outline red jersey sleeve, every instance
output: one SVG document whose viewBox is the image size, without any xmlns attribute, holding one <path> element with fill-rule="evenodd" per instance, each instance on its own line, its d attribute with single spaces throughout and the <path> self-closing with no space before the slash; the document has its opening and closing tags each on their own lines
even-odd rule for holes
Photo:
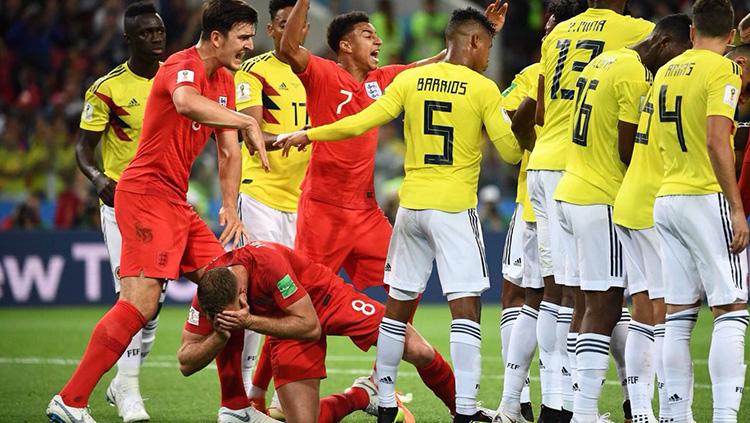
<svg viewBox="0 0 750 423">
<path fill-rule="evenodd" d="M 746 218 L 750 213 L 750 136 L 745 148 L 739 181 L 738 180 L 738 185 Z"/>
<path fill-rule="evenodd" d="M 171 95 L 175 89 L 181 86 L 190 86 L 195 88 L 198 92 L 202 93 L 201 82 L 206 78 L 203 63 L 188 55 L 184 60 L 162 66 L 164 73 L 162 79 L 164 86 Z"/>
<path fill-rule="evenodd" d="M 318 92 L 322 92 L 327 83 L 330 84 L 330 79 L 331 75 L 335 74 L 337 65 L 332 61 L 310 53 L 307 66 L 303 72 L 296 75 L 305 87 L 308 98 L 308 104 L 313 103 L 310 97 L 314 97 Z"/>
<path fill-rule="evenodd" d="M 184 330 L 199 335 L 207 336 L 213 332 L 213 326 L 204 313 L 201 308 L 198 301 L 197 295 L 194 295 L 187 319 L 184 326 Z"/>
<path fill-rule="evenodd" d="M 259 280 L 261 285 L 261 289 L 267 293 L 272 295 L 276 304 L 280 309 L 284 310 L 296 302 L 307 294 L 307 292 L 300 282 L 288 259 L 278 252 L 271 252 L 269 248 L 269 254 L 265 254 L 263 258 L 258 260 Z"/>
<path fill-rule="evenodd" d="M 390 65 L 379 68 L 378 71 L 380 74 L 379 78 L 384 87 L 390 84 L 397 75 L 403 71 L 411 68 L 416 67 L 416 63 L 405 65 Z"/>
</svg>

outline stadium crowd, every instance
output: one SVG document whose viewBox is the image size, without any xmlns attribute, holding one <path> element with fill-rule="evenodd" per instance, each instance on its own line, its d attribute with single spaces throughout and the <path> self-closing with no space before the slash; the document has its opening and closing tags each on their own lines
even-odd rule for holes
<svg viewBox="0 0 750 423">
<path fill-rule="evenodd" d="M 84 92 L 93 81 L 126 58 L 127 52 L 122 36 L 122 14 L 126 3 L 118 0 L 1 0 L 0 5 L 0 180 L 0 229 L 46 229 L 99 228 L 98 200 L 88 180 L 77 170 L 74 153 Z M 382 0 L 372 3 L 372 20 L 384 42 L 383 56 L 387 63 L 404 63 L 433 54 L 443 48 L 443 32 L 449 16 L 435 0 L 424 0 L 420 11 L 409 16 L 394 16 L 392 0 Z M 494 76 L 503 88 L 518 71 L 539 58 L 538 43 L 543 30 L 545 2 L 541 0 L 523 1 L 513 0 L 503 42 L 502 74 Z M 398 204 L 397 191 L 403 172 L 403 138 L 399 124 L 391 124 L 380 132 L 376 168 L 376 184 L 379 202 L 392 219 Z M 498 230 L 504 227 L 511 213 L 516 174 L 502 167 L 492 149 L 487 149 L 480 184 L 489 187 L 481 198 L 489 205 L 482 212 L 483 222 Z M 193 43 L 200 30 L 200 0 L 160 0 L 155 2 L 169 34 L 164 57 Z M 215 179 L 215 148 L 211 143 L 199 159 L 191 179 L 190 200 L 207 220 L 215 221 L 218 193 Z M 674 0 L 654 3 L 646 0 L 630 1 L 631 14 L 653 20 L 688 7 L 688 1 Z M 348 1 L 323 1 L 334 15 L 347 10 Z M 738 16 L 743 16 L 748 7 L 744 1 L 734 1 Z"/>
</svg>

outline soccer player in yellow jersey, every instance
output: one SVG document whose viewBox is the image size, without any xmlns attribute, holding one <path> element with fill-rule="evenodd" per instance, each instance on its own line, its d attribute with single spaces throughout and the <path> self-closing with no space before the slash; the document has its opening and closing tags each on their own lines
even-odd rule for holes
<svg viewBox="0 0 750 423">
<path fill-rule="evenodd" d="M 277 134 L 299 130 L 308 125 L 306 95 L 304 86 L 289 65 L 279 60 L 277 54 L 287 20 L 295 4 L 296 0 L 272 0 L 269 4 L 270 21 L 266 30 L 274 45 L 274 49 L 246 61 L 235 74 L 236 98 L 236 110 L 254 117 L 259 123 L 268 141 L 275 140 Z M 238 208 L 242 221 L 251 240 L 273 241 L 294 248 L 297 220 L 297 205 L 301 191 L 300 186 L 310 159 L 310 149 L 303 151 L 295 151 L 286 158 L 281 158 L 281 151 L 270 151 L 268 156 L 273 172 L 265 172 L 257 155 L 251 155 L 246 146 L 243 146 L 243 166 Z M 257 369 L 251 381 L 251 375 L 257 353 L 260 335 L 248 330 L 245 339 L 244 359 L 242 363 L 243 379 L 248 394 L 257 409 L 265 412 L 265 393 L 271 380 L 271 365 L 268 350 L 265 346 L 257 362 Z M 269 410 L 273 415 L 278 416 L 280 405 L 275 394 Z"/>
<path fill-rule="evenodd" d="M 81 135 L 75 150 L 79 168 L 92 182 L 102 203 L 100 210 L 103 235 L 109 254 L 116 294 L 120 291 L 119 271 L 121 244 L 121 237 L 114 213 L 114 199 L 115 187 L 122 172 L 134 156 L 138 145 L 146 103 L 154 77 L 159 67 L 159 57 L 163 54 L 166 40 L 165 27 L 152 3 L 138 2 L 127 7 L 124 17 L 125 38 L 130 52 L 129 59 L 95 82 L 86 93 L 84 107 L 80 120 Z M 145 410 L 139 387 L 139 371 L 154 342 L 158 319 L 158 313 L 143 329 L 136 334 L 117 363 L 117 374 L 107 389 L 107 400 L 118 406 L 118 413 L 125 422 L 149 420 L 149 416 Z M 95 149 L 101 143 L 102 168 L 95 159 Z M 160 301 L 165 301 L 163 291 Z"/>
<path fill-rule="evenodd" d="M 527 181 L 530 198 L 537 220 L 539 259 L 542 275 L 545 279 L 545 288 L 538 318 L 537 331 L 540 353 L 543 405 L 553 414 L 563 408 L 562 389 L 572 389 L 564 387 L 563 376 L 573 365 L 569 362 L 567 350 L 568 336 L 566 318 L 558 323 L 558 312 L 565 316 L 572 313 L 574 288 L 566 289 L 564 297 L 562 285 L 577 286 L 576 275 L 566 275 L 565 269 L 567 252 L 562 244 L 557 208 L 552 196 L 563 173 L 570 141 L 570 119 L 574 106 L 574 97 L 578 75 L 588 63 L 602 53 L 635 44 L 645 38 L 653 30 L 653 24 L 647 21 L 622 15 L 627 0 L 591 0 L 589 9 L 572 19 L 559 23 L 543 42 L 537 106 L 537 121 L 543 128 L 537 139 L 529 160 Z M 570 327 L 573 335 L 580 321 L 581 314 L 576 314 Z"/>
<path fill-rule="evenodd" d="M 585 311 L 576 343 L 577 385 L 573 419 L 580 423 L 599 422 L 597 404 L 609 362 L 610 343 L 613 331 L 620 318 L 625 284 L 625 269 L 622 250 L 612 217 L 612 207 L 631 155 L 642 104 L 650 88 L 653 71 L 690 47 L 689 33 L 690 21 L 685 15 L 674 15 L 662 19 L 648 38 L 632 48 L 623 48 L 603 53 L 585 67 L 578 78 L 574 112 L 571 118 L 571 141 L 564 175 L 559 182 L 554 197 L 557 201 L 565 248 L 573 273 L 578 275 L 581 290 L 584 294 Z M 651 422 L 655 420 L 651 407 L 653 370 L 642 357 L 652 357 L 651 348 L 631 348 L 633 355 L 627 370 L 642 383 L 629 385 L 632 414 L 636 421 Z M 649 340 L 654 338 L 652 326 L 635 323 L 630 325 L 631 333 L 638 331 Z M 643 292 L 646 286 L 628 285 L 632 292 Z M 641 338 L 631 337 L 633 347 L 644 344 Z"/>
<path fill-rule="evenodd" d="M 667 317 L 663 356 L 666 385 L 673 421 L 684 422 L 693 420 L 690 405 L 692 382 L 691 356 L 689 342 L 704 292 L 714 317 L 714 325 L 708 362 L 713 394 L 713 422 L 736 422 L 745 379 L 744 338 L 749 319 L 747 308 L 747 258 L 748 228 L 735 177 L 733 147 L 734 118 L 737 105 L 748 84 L 750 68 L 746 62 L 741 65 L 721 55 L 734 37 L 734 13 L 730 0 L 698 0 L 693 7 L 693 25 L 691 32 L 694 47 L 666 64 L 657 73 L 653 83 L 654 121 L 651 133 L 661 152 L 664 164 L 664 175 L 654 206 L 654 223 L 661 240 Z"/>
<path fill-rule="evenodd" d="M 401 202 L 389 248 L 385 269 L 385 281 L 390 287 L 385 317 L 381 323 L 377 357 L 379 396 L 379 422 L 393 422 L 396 404 L 394 388 L 398 365 L 403 353 L 406 322 L 416 306 L 417 296 L 423 292 L 435 259 L 444 293 L 447 297 L 452 314 L 450 345 L 456 377 L 456 412 L 453 422 L 467 422 L 478 418 L 476 399 L 481 368 L 480 294 L 489 287 L 481 232 L 475 207 L 483 126 L 505 162 L 516 163 L 521 159 L 521 150 L 512 134 L 507 116 L 502 108 L 502 98 L 496 84 L 479 73 L 486 68 L 494 30 L 489 20 L 477 10 L 468 8 L 454 11 L 446 31 L 448 50 L 445 61 L 402 72 L 375 103 L 361 112 L 337 122 L 280 139 L 287 148 L 314 140 L 337 140 L 353 136 L 388 122 L 405 112 L 405 179 L 400 192 Z"/>
</svg>

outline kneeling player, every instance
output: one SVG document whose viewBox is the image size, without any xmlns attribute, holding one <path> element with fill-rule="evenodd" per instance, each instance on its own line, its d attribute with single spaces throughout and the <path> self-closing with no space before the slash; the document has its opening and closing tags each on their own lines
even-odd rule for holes
<svg viewBox="0 0 750 423">
<path fill-rule="evenodd" d="M 234 409 L 247 407 L 239 371 L 243 336 L 229 336 L 230 331 L 249 329 L 269 336 L 273 378 L 288 422 L 294 422 L 320 422 L 336 422 L 355 410 L 375 411 L 377 407 L 377 388 L 368 378 L 359 378 L 347 392 L 319 400 L 319 380 L 325 377 L 326 335 L 348 336 L 364 352 L 377 343 L 379 325 L 384 314 L 384 306 L 356 291 L 326 267 L 315 263 L 284 246 L 272 243 L 255 242 L 247 246 L 227 253 L 210 264 L 198 292 L 198 304 L 195 300 L 183 334 L 182 344 L 178 356 L 183 374 L 188 375 L 202 369 L 216 356 L 222 384 L 222 407 Z M 453 371 L 441 356 L 410 324 L 407 330 L 404 360 L 414 364 L 426 385 L 455 413 L 455 389 Z"/>
</svg>

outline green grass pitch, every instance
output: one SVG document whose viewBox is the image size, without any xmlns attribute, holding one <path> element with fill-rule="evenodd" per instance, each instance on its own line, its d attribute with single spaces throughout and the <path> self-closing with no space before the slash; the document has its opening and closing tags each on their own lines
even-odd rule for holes
<svg viewBox="0 0 750 423">
<path fill-rule="evenodd" d="M 98 307 L 78 308 L 32 308 L 0 310 L 0 422 L 37 422 L 45 420 L 44 411 L 49 400 L 63 385 L 72 372 L 84 349 L 93 325 L 106 310 Z M 179 372 L 175 357 L 187 306 L 170 306 L 163 309 L 155 345 L 141 373 L 141 389 L 153 422 L 215 422 L 219 395 L 216 369 L 212 366 L 186 379 Z M 346 389 L 355 378 L 368 373 L 374 359 L 374 349 L 363 354 L 346 338 L 331 337 L 328 341 L 328 378 L 321 383 L 322 395 Z M 499 337 L 499 307 L 485 305 L 483 311 L 483 342 L 482 357 L 483 373 L 479 398 L 486 407 L 495 408 L 498 404 L 502 383 L 502 367 Z M 711 336 L 711 316 L 704 309 L 693 337 L 693 350 L 695 366 L 695 389 L 694 412 L 697 423 L 710 422 L 711 412 L 710 388 L 707 364 L 707 354 Z M 450 422 L 445 406 L 421 383 L 413 367 L 405 363 L 401 368 L 397 385 L 400 391 L 413 393 L 415 400 L 408 406 L 419 422 Z M 450 315 L 446 306 L 421 306 L 416 317 L 416 328 L 448 358 Z M 611 365 L 610 375 L 600 403 L 600 412 L 611 412 L 614 422 L 622 422 L 622 392 Z M 94 418 L 101 422 L 119 422 L 115 408 L 109 406 L 104 399 L 104 393 L 114 371 L 104 376 L 91 397 L 90 404 Z M 740 422 L 750 421 L 750 399 L 745 395 L 739 417 Z M 345 422 L 372 422 L 375 418 L 356 411 Z M 539 405 L 539 383 L 536 377 L 532 385 L 534 406 Z M 535 365 L 531 374 L 539 376 Z"/>
</svg>

